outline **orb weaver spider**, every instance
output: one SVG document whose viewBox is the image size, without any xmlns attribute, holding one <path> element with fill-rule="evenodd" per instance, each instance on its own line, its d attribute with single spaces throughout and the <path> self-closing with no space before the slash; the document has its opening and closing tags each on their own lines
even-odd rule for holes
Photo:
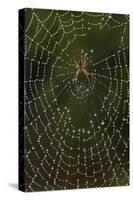
<svg viewBox="0 0 133 200">
<path fill-rule="evenodd" d="M 74 79 L 77 80 L 79 73 L 84 73 L 88 81 L 89 81 L 89 79 L 88 75 L 90 75 L 86 69 L 85 69 L 87 65 L 87 62 L 85 57 L 85 55 L 83 59 L 83 57 L 82 54 L 78 63 L 75 59 L 74 57 L 75 68 L 77 69 L 75 75 L 74 74 Z"/>
</svg>

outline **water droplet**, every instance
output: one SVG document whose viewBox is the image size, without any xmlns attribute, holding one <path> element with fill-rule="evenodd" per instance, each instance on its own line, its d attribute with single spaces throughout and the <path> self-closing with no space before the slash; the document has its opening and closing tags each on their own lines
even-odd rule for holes
<svg viewBox="0 0 133 200">
<path fill-rule="evenodd" d="M 60 111 L 60 108 L 58 106 L 57 111 Z"/>
<path fill-rule="evenodd" d="M 85 133 L 85 129 L 82 129 L 82 132 Z"/>
<path fill-rule="evenodd" d="M 101 121 L 101 125 L 104 125 L 105 124 L 103 120 Z"/>
</svg>

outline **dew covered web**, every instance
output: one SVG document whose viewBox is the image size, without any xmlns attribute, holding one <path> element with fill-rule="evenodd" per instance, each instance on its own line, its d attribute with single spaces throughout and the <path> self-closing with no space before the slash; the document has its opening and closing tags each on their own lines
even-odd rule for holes
<svg viewBox="0 0 133 200">
<path fill-rule="evenodd" d="M 63 11 L 31 9 L 25 9 L 25 50 L 24 54 L 25 62 L 25 79 L 24 81 L 25 89 L 25 179 L 26 191 L 47 190 L 112 186 L 128 185 L 129 177 L 129 164 L 128 147 L 129 137 L 128 133 L 129 115 L 128 109 L 129 99 L 129 81 L 128 34 L 129 16 L 113 14 Z M 75 79 L 76 69 L 76 63 L 81 61 L 86 63 L 86 68 L 87 74 L 80 72 Z"/>
</svg>

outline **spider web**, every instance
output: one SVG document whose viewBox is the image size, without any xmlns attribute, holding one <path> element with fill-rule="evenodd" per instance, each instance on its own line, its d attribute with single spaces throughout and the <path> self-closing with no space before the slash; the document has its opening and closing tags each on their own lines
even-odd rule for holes
<svg viewBox="0 0 133 200">
<path fill-rule="evenodd" d="M 128 52 L 128 15 L 124 15 L 80 12 L 49 10 L 25 9 L 25 28 L 24 32 L 25 42 L 24 58 L 25 74 L 24 78 L 25 92 L 24 100 L 25 102 L 25 108 L 24 112 L 25 118 L 25 179 L 26 191 L 63 189 L 128 185 L 129 173 L 128 146 L 128 130 L 129 118 L 128 107 L 129 103 Z M 82 54 L 87 60 L 86 70 L 89 74 L 87 79 L 84 74 L 80 73 L 76 81 L 74 78 L 76 72 L 74 58 L 79 61 Z"/>
</svg>

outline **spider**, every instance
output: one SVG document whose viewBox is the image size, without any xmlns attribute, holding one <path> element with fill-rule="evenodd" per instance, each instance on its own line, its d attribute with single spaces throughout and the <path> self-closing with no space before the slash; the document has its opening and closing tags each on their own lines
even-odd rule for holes
<svg viewBox="0 0 133 200">
<path fill-rule="evenodd" d="M 86 58 L 84 58 L 84 60 L 82 55 L 78 63 L 75 59 L 74 57 L 75 68 L 77 69 L 77 70 L 75 74 L 74 79 L 77 80 L 79 73 L 84 73 L 88 81 L 89 81 L 89 77 L 88 76 L 89 74 L 87 70 L 85 69 L 87 64 L 86 62 Z"/>
</svg>

